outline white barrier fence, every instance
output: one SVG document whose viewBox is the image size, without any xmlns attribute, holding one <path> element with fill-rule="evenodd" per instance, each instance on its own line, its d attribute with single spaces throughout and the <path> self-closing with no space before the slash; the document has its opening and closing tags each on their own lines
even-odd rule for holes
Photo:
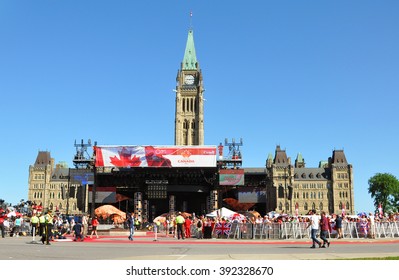
<svg viewBox="0 0 399 280">
<path fill-rule="evenodd" d="M 212 234 L 213 238 L 249 239 L 301 239 L 305 238 L 309 240 L 311 232 L 310 228 L 307 228 L 308 224 L 307 222 L 294 222 L 272 223 L 255 224 L 238 222 L 232 222 L 229 230 L 218 234 L 214 227 Z M 365 226 L 364 224 L 357 222 L 349 222 L 343 221 L 342 226 L 343 238 L 366 238 L 371 237 L 369 225 Z M 375 238 L 399 238 L 399 222 L 375 222 L 374 231 Z M 197 229 L 195 225 L 191 225 L 191 236 L 193 237 L 197 236 Z M 331 230 L 328 237 L 333 239 L 337 234 L 335 230 Z"/>
</svg>

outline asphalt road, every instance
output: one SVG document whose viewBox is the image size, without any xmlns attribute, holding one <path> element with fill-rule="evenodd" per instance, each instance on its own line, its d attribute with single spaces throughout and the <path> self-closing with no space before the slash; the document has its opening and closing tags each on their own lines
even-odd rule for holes
<svg viewBox="0 0 399 280">
<path fill-rule="evenodd" d="M 310 240 L 299 240 L 289 241 L 285 240 L 271 241 L 250 240 L 246 241 L 240 240 L 202 240 L 192 239 L 178 240 L 171 238 L 160 238 L 154 241 L 153 237 L 137 237 L 132 243 L 124 237 L 104 237 L 83 242 L 74 242 L 70 241 L 54 242 L 49 245 L 43 245 L 39 242 L 32 242 L 32 237 L 6 238 L 0 238 L 0 260 L 318 260 L 374 257 L 399 256 L 399 238 L 393 239 L 363 240 L 352 239 L 344 240 L 331 240 L 331 248 L 310 249 Z"/>
</svg>

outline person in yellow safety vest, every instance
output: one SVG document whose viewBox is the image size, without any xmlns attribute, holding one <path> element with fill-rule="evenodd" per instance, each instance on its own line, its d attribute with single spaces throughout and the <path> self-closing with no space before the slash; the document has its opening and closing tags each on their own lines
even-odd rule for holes
<svg viewBox="0 0 399 280">
<path fill-rule="evenodd" d="M 32 216 L 30 221 L 31 227 L 31 234 L 32 236 L 36 236 L 37 235 L 37 231 L 39 224 L 39 216 L 38 218 L 36 214 L 32 214 L 34 215 Z"/>
<path fill-rule="evenodd" d="M 41 213 L 40 217 L 39 215 L 39 231 L 38 235 L 43 236 L 45 231 L 45 218 L 44 213 Z"/>
<path fill-rule="evenodd" d="M 45 240 L 46 241 L 46 245 L 51 245 L 49 242 L 51 237 L 53 225 L 53 218 L 52 213 L 49 209 L 44 217 L 45 217 L 45 232 L 42 236 L 42 238 L 41 240 L 44 245 Z"/>
<path fill-rule="evenodd" d="M 138 230 L 140 229 L 140 222 L 136 214 L 135 216 L 134 214 L 135 218 L 134 224 L 137 231 Z"/>
<path fill-rule="evenodd" d="M 185 237 L 183 226 L 185 221 L 185 220 L 183 216 L 182 217 L 181 212 L 179 212 L 179 213 L 175 220 L 177 225 L 177 236 L 179 240 L 181 236 L 184 241 Z"/>
</svg>

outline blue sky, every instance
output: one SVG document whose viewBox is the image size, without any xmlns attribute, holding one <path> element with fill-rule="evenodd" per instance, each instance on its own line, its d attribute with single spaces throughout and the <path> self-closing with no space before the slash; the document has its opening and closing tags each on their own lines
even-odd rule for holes
<svg viewBox="0 0 399 280">
<path fill-rule="evenodd" d="M 399 1 L 338 1 L 268 1 L 264 0 L 244 1 L 161 1 L 108 1 L 0 0 L 0 101 L 2 159 L 0 165 L 0 197 L 11 203 L 27 198 L 29 165 L 33 164 L 40 149 L 50 151 L 56 162 L 65 161 L 71 166 L 74 153 L 74 140 L 90 139 L 100 144 L 159 145 L 174 145 L 174 92 L 176 75 L 183 57 L 190 21 L 189 12 L 193 12 L 192 24 L 197 55 L 204 77 L 205 91 L 205 145 L 217 145 L 226 138 L 244 138 L 243 155 L 244 167 L 264 167 L 268 153 L 274 154 L 276 145 L 280 145 L 294 161 L 298 152 L 302 153 L 308 167 L 317 167 L 320 160 L 327 160 L 335 149 L 344 149 L 347 159 L 354 166 L 355 210 L 368 211 L 374 208 L 367 190 L 369 178 L 379 172 L 388 172 L 398 177 L 398 156 L 399 30 Z"/>
</svg>

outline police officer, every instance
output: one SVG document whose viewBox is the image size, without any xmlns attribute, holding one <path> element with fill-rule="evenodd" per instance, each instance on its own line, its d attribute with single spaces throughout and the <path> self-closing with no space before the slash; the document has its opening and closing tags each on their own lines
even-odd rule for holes
<svg viewBox="0 0 399 280">
<path fill-rule="evenodd" d="M 179 240 L 181 236 L 183 240 L 184 238 L 185 240 L 185 236 L 183 227 L 185 220 L 183 216 L 182 217 L 181 212 L 179 212 L 179 213 L 175 220 L 176 221 L 177 229 L 177 236 Z"/>
<path fill-rule="evenodd" d="M 44 213 L 41 213 L 39 217 L 39 235 L 42 236 L 44 235 L 45 229 L 45 218 Z"/>
<path fill-rule="evenodd" d="M 36 236 L 37 235 L 37 231 L 39 224 L 39 219 L 36 214 L 32 214 L 34 215 L 32 216 L 30 221 L 31 227 L 31 234 L 32 236 Z"/>
<path fill-rule="evenodd" d="M 51 237 L 51 233 L 53 226 L 53 219 L 52 212 L 49 210 L 48 210 L 46 215 L 44 215 L 45 221 L 45 227 L 44 231 L 45 231 L 43 235 L 42 236 L 42 240 L 41 238 L 42 243 L 46 242 L 46 245 L 51 245 L 49 242 Z"/>
</svg>

